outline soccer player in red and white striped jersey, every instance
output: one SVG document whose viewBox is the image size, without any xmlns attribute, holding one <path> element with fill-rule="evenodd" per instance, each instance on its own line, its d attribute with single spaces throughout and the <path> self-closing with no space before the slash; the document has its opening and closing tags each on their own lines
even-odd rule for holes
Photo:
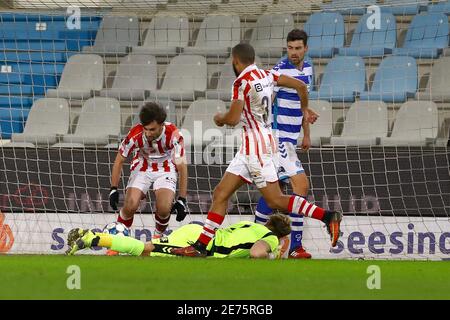
<svg viewBox="0 0 450 320">
<path fill-rule="evenodd" d="M 206 255 L 206 247 L 223 221 L 230 197 L 245 183 L 254 183 L 261 193 L 271 208 L 281 210 L 287 214 L 292 212 L 323 221 L 326 225 L 331 238 L 331 245 L 335 246 L 340 234 L 341 213 L 328 211 L 314 205 L 303 198 L 295 195 L 290 196 L 282 194 L 278 181 L 277 169 L 274 163 L 274 158 L 276 151 L 270 125 L 268 121 L 269 108 L 272 104 L 272 98 L 275 85 L 295 89 L 301 100 L 301 107 L 305 120 L 313 124 L 319 116 L 308 107 L 308 91 L 305 83 L 292 77 L 281 75 L 275 71 L 268 71 L 260 69 L 254 64 L 255 54 L 253 46 L 242 43 L 235 46 L 232 50 L 232 63 L 237 78 L 234 82 L 232 89 L 232 101 L 229 111 L 224 114 L 217 114 L 214 118 L 215 123 L 219 126 L 227 125 L 234 126 L 241 122 L 243 127 L 242 136 L 242 146 L 227 169 L 225 174 L 214 191 L 212 204 L 199 239 L 191 246 L 172 250 L 173 254 L 184 256 L 201 257 Z"/>
<path fill-rule="evenodd" d="M 112 208 L 116 211 L 119 199 L 118 186 L 123 164 L 127 157 L 133 154 L 133 159 L 131 163 L 131 171 L 126 191 L 124 205 L 120 211 L 117 221 L 121 222 L 130 228 L 132 224 L 134 215 L 139 206 L 140 201 L 145 197 L 151 185 L 156 197 L 156 212 L 155 216 L 156 224 L 155 237 L 161 236 L 168 226 L 171 212 L 177 213 L 177 221 L 182 221 L 186 214 L 187 176 L 187 165 L 185 159 L 183 138 L 180 132 L 174 124 L 165 121 L 167 116 L 165 110 L 156 103 L 149 102 L 144 104 L 139 114 L 140 122 L 132 128 L 121 144 L 113 166 L 111 181 L 110 202 Z M 178 174 L 180 179 L 179 188 L 179 196 L 176 202 L 174 203 Z"/>
</svg>

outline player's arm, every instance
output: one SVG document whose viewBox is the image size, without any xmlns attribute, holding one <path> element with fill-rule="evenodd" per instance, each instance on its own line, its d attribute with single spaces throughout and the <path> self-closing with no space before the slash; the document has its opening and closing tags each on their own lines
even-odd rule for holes
<svg viewBox="0 0 450 320">
<path fill-rule="evenodd" d="M 302 150 L 307 151 L 311 146 L 310 129 L 310 125 L 308 121 L 304 118 L 302 120 L 302 127 L 304 135 L 301 146 L 302 148 Z"/>
<path fill-rule="evenodd" d="M 302 81 L 292 77 L 284 75 L 280 75 L 277 80 L 277 86 L 279 86 L 294 89 L 296 90 L 301 102 L 301 106 L 302 112 L 306 121 L 310 123 L 314 123 L 318 118 L 318 114 L 311 109 L 309 107 L 308 89 L 306 84 Z"/>
<path fill-rule="evenodd" d="M 119 201 L 119 196 L 118 187 L 120 179 L 120 177 L 123 165 L 126 159 L 120 152 L 118 152 L 112 169 L 111 184 L 110 192 L 109 197 L 111 207 L 115 210 L 117 210 L 117 206 Z"/>
<path fill-rule="evenodd" d="M 269 244 L 265 241 L 263 240 L 259 240 L 251 247 L 250 252 L 250 257 L 253 258 L 269 258 L 269 253 L 271 252 L 271 248 Z"/>
<path fill-rule="evenodd" d="M 174 163 L 178 173 L 179 189 L 178 194 L 178 198 L 172 206 L 171 210 L 171 214 L 175 214 L 177 222 L 183 221 L 187 213 L 187 199 L 188 173 L 187 162 L 184 149 L 184 142 L 183 138 L 179 132 L 176 133 L 178 134 L 174 134 L 174 138 L 172 142 L 173 146 L 173 153 Z"/>
<path fill-rule="evenodd" d="M 240 123 L 241 116 L 244 106 L 244 101 L 242 100 L 233 100 L 230 107 L 229 111 L 225 113 L 219 113 L 215 115 L 214 120 L 217 126 L 221 127 L 224 125 L 235 126 Z"/>
</svg>

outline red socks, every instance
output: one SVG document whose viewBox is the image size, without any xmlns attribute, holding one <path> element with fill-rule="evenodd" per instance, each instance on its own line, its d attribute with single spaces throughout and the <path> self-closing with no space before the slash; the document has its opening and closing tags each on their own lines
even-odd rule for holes
<svg viewBox="0 0 450 320">
<path fill-rule="evenodd" d="M 309 202 L 303 198 L 298 196 L 291 196 L 289 204 L 288 212 L 292 213 L 296 213 L 322 221 L 325 213 L 325 210 Z"/>
<path fill-rule="evenodd" d="M 117 221 L 122 223 L 129 228 L 132 226 L 133 222 L 134 216 L 127 220 L 122 217 L 122 210 L 120 210 L 119 215 L 117 219 Z"/>
<path fill-rule="evenodd" d="M 218 214 L 213 212 L 208 212 L 207 218 L 202 232 L 199 237 L 198 241 L 205 245 L 206 247 L 211 240 L 214 236 L 216 232 L 216 231 L 220 226 L 224 220 L 224 216 Z"/>
</svg>

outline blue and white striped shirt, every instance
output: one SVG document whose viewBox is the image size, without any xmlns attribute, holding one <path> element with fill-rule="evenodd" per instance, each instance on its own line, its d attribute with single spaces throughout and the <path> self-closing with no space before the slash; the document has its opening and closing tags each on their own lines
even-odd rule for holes
<svg viewBox="0 0 450 320">
<path fill-rule="evenodd" d="M 274 136 L 277 137 L 279 142 L 287 141 L 297 145 L 297 141 L 301 130 L 303 116 L 300 104 L 300 99 L 295 89 L 280 87 L 276 87 L 274 91 L 276 92 L 271 114 L 272 128 L 274 132 Z M 282 74 L 290 76 L 303 81 L 308 87 L 308 91 L 310 91 L 310 87 L 313 83 L 313 70 L 312 63 L 304 59 L 303 68 L 300 70 L 285 57 L 280 60 L 272 69 Z"/>
</svg>

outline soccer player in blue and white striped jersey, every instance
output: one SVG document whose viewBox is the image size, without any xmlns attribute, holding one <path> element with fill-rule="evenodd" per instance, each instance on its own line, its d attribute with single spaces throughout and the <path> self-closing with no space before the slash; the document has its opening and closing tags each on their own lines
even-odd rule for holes
<svg viewBox="0 0 450 320">
<path fill-rule="evenodd" d="M 296 153 L 297 143 L 302 127 L 304 131 L 304 136 L 301 147 L 306 151 L 310 148 L 311 144 L 309 128 L 309 124 L 303 120 L 303 115 L 300 106 L 300 98 L 295 90 L 282 87 L 275 87 L 276 95 L 273 102 L 271 117 L 273 133 L 274 137 L 278 140 L 279 157 L 278 170 L 279 180 L 285 182 L 290 182 L 292 186 L 294 193 L 302 197 L 306 197 L 309 190 L 309 183 L 303 167 Z M 307 51 L 307 33 L 298 29 L 294 29 L 287 34 L 287 57 L 284 57 L 272 68 L 281 74 L 290 76 L 303 81 L 307 86 L 309 91 L 312 84 L 313 74 L 313 70 L 312 63 L 304 59 Z M 305 251 L 302 245 L 303 223 L 303 217 L 297 214 L 290 214 L 291 220 L 291 237 L 290 258 L 311 258 L 311 255 Z M 255 221 L 263 224 L 266 223 L 273 211 L 267 204 L 262 196 L 257 204 Z"/>
</svg>

